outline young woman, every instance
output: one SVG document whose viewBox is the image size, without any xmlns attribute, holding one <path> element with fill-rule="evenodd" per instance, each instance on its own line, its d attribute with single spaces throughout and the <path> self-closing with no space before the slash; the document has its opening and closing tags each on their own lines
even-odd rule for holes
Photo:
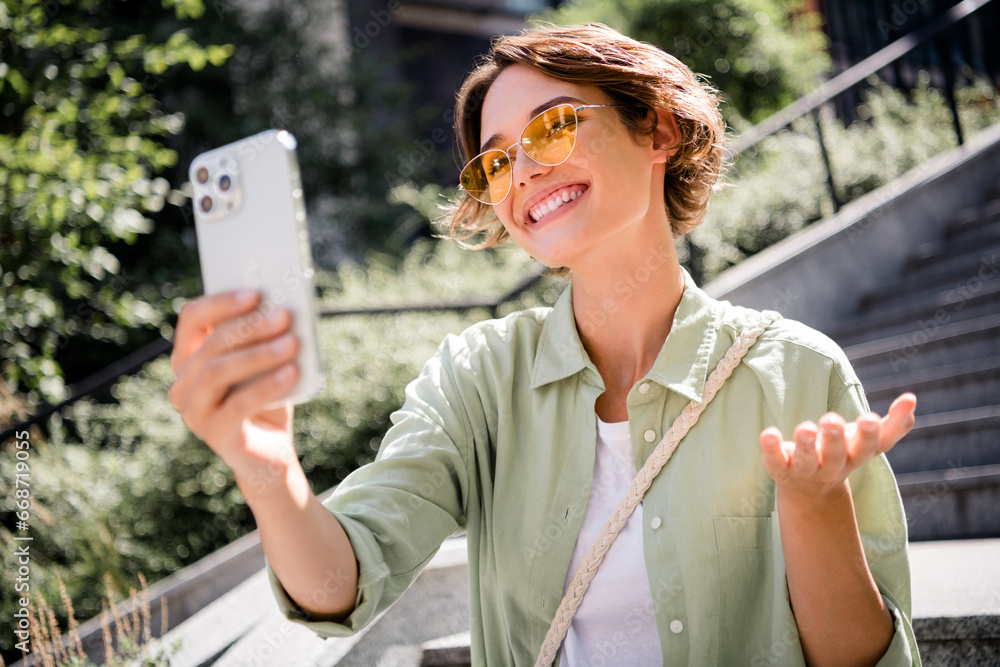
<svg viewBox="0 0 1000 667">
<path fill-rule="evenodd" d="M 515 242 L 544 265 L 566 271 L 572 279 L 554 307 L 528 310 L 449 336 L 408 389 L 375 462 L 352 473 L 323 506 L 312 493 L 292 449 L 291 409 L 263 410 L 295 381 L 288 313 L 280 312 L 254 328 L 255 293 L 235 293 L 199 298 L 184 308 L 178 322 L 171 399 L 186 421 L 230 466 L 257 520 L 274 590 L 284 613 L 327 637 L 355 633 L 399 597 L 449 535 L 468 533 L 472 649 L 474 664 L 533 665 L 574 572 L 636 475 L 685 407 L 713 399 L 654 479 L 603 560 L 570 625 L 558 657 L 563 665 L 920 664 L 911 624 L 905 518 L 885 453 L 912 427 L 915 396 L 900 396 L 883 419 L 870 413 L 860 384 L 841 350 L 824 335 L 782 318 L 768 325 L 720 388 L 708 376 L 741 334 L 756 325 L 761 314 L 708 298 L 678 264 L 673 240 L 701 222 L 722 163 L 723 126 L 715 97 L 677 59 L 598 24 L 537 29 L 495 40 L 490 57 L 468 77 L 457 97 L 456 131 L 464 157 L 463 198 L 450 213 L 453 237 Z M 226 334 L 241 327 L 254 331 L 237 350 L 230 348 Z M 233 386 L 267 369 L 274 372 L 237 390 Z"/>
</svg>

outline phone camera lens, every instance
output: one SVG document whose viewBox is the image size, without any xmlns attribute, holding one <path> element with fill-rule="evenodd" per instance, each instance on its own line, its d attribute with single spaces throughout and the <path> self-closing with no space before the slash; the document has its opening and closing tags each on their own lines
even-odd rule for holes
<svg viewBox="0 0 1000 667">
<path fill-rule="evenodd" d="M 200 184 L 204 184 L 208 182 L 209 178 L 209 173 L 206 167 L 202 167 L 197 170 L 196 175 L 197 180 Z"/>
<path fill-rule="evenodd" d="M 222 174 L 218 180 L 218 187 L 221 192 L 228 192 L 232 185 L 232 181 L 231 177 L 227 174 Z"/>
<path fill-rule="evenodd" d="M 212 210 L 213 204 L 213 199 L 209 196 L 204 196 L 200 201 L 200 207 L 203 212 L 207 213 Z"/>
</svg>

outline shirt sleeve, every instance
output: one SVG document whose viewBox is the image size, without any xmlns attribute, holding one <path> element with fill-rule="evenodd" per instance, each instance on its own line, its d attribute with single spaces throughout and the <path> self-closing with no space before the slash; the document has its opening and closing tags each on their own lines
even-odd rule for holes
<svg viewBox="0 0 1000 667">
<path fill-rule="evenodd" d="M 345 637 L 358 632 L 394 603 L 416 578 L 447 537 L 463 532 L 469 480 L 467 458 L 472 429 L 458 392 L 451 364 L 451 348 L 459 339 L 450 335 L 412 383 L 406 387 L 404 405 L 390 416 L 392 424 L 374 461 L 352 472 L 323 503 L 340 522 L 349 538 L 359 566 L 358 594 L 353 612 L 341 622 L 311 620 L 289 597 L 271 567 L 266 564 L 271 587 L 281 612 L 290 620 L 304 624 L 322 637 Z"/>
<path fill-rule="evenodd" d="M 886 652 L 878 663 L 878 667 L 921 665 L 911 618 L 911 587 L 907 545 L 907 529 L 904 509 L 895 479 L 886 457 L 883 453 L 852 473 L 849 478 L 859 532 L 870 571 L 894 622 L 894 635 Z M 860 383 L 852 382 L 846 386 L 839 401 L 830 408 L 850 423 L 870 411 Z"/>
</svg>

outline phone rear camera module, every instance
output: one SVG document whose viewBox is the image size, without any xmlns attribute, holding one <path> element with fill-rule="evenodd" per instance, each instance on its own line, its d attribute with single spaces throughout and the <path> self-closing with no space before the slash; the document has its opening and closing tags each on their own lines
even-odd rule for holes
<svg viewBox="0 0 1000 667">
<path fill-rule="evenodd" d="M 204 196 L 200 201 L 200 207 L 203 212 L 207 213 L 211 211 L 213 207 L 213 199 L 209 196 Z"/>
<path fill-rule="evenodd" d="M 224 173 L 218 178 L 217 185 L 219 190 L 224 193 L 228 192 L 232 186 L 232 179 L 229 174 Z"/>
<path fill-rule="evenodd" d="M 209 178 L 209 173 L 208 169 L 204 167 L 200 167 L 196 173 L 196 179 L 200 184 L 204 184 L 208 182 Z"/>
</svg>

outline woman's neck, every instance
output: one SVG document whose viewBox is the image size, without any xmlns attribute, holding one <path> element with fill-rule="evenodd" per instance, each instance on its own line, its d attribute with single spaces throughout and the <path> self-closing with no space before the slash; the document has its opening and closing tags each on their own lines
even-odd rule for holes
<svg viewBox="0 0 1000 667">
<path fill-rule="evenodd" d="M 674 314 L 682 296 L 684 284 L 672 239 L 668 238 L 633 251 L 603 253 L 601 259 L 573 269 L 573 307 L 578 330 L 584 347 L 603 379 L 607 391 L 598 399 L 597 412 L 605 421 L 622 421 L 626 419 L 625 398 L 632 386 L 647 373 L 652 366 L 672 326 Z"/>
</svg>

